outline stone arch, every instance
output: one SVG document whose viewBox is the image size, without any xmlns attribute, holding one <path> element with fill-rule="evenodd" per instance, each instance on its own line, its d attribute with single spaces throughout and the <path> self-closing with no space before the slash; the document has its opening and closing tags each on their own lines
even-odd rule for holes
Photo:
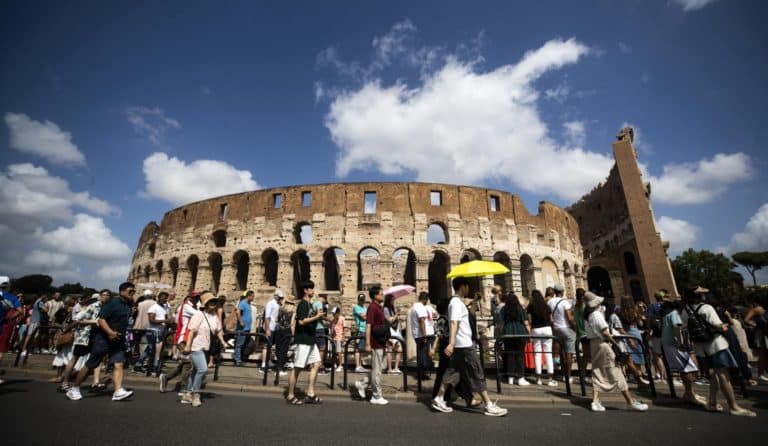
<svg viewBox="0 0 768 446">
<path fill-rule="evenodd" d="M 344 261 L 344 251 L 340 248 L 336 247 L 332 247 L 325 250 L 323 254 L 324 282 L 324 289 L 331 291 L 340 291 L 341 289 L 342 266 Z"/>
<path fill-rule="evenodd" d="M 147 248 L 151 259 L 155 257 L 156 249 L 156 244 L 155 242 L 151 242 L 148 246 Z"/>
<path fill-rule="evenodd" d="M 531 297 L 531 292 L 536 288 L 534 272 L 534 265 L 531 256 L 527 254 L 523 254 L 520 259 L 521 293 L 527 298 Z"/>
<path fill-rule="evenodd" d="M 543 282 L 542 287 L 552 287 L 557 284 L 561 284 L 557 263 L 550 257 L 544 257 L 541 261 L 541 273 Z"/>
<path fill-rule="evenodd" d="M 243 250 L 239 250 L 234 253 L 232 262 L 235 266 L 236 271 L 235 276 L 238 290 L 246 290 L 248 285 L 248 277 L 250 265 L 250 258 L 248 253 Z"/>
<path fill-rule="evenodd" d="M 279 256 L 276 250 L 272 248 L 268 248 L 262 252 L 261 257 L 264 268 L 264 276 L 263 278 L 264 282 L 270 286 L 277 286 L 278 274 Z"/>
<path fill-rule="evenodd" d="M 226 246 L 227 239 L 227 235 L 226 230 L 222 229 L 218 229 L 212 233 L 212 237 L 215 247 L 221 248 Z"/>
<path fill-rule="evenodd" d="M 613 299 L 613 294 L 609 272 L 604 268 L 597 266 L 592 266 L 587 272 L 587 281 L 589 290 L 608 299 Z"/>
<path fill-rule="evenodd" d="M 628 274 L 633 275 L 638 274 L 638 270 L 636 260 L 634 255 L 631 251 L 627 251 L 623 253 L 623 256 L 626 270 Z"/>
<path fill-rule="evenodd" d="M 372 247 L 365 247 L 358 252 L 357 260 L 358 270 L 358 291 L 364 291 L 375 285 L 380 285 L 380 254 L 378 250 Z"/>
<path fill-rule="evenodd" d="M 310 280 L 311 276 L 310 263 L 310 258 L 306 250 L 300 249 L 293 253 L 290 258 L 293 271 L 293 287 L 294 294 L 297 298 L 301 298 L 303 290 L 300 289 L 300 283 Z"/>
<path fill-rule="evenodd" d="M 143 270 L 143 278 L 146 283 L 150 283 L 151 267 L 150 265 L 146 265 Z"/>
<path fill-rule="evenodd" d="M 499 286 L 503 289 L 504 292 L 508 292 L 513 291 L 513 287 L 512 270 L 511 260 L 509 256 L 506 252 L 500 251 L 494 254 L 493 260 L 507 267 L 510 271 L 506 274 L 493 276 L 494 285 Z"/>
<path fill-rule="evenodd" d="M 177 257 L 173 257 L 169 262 L 169 266 L 172 276 L 172 285 L 175 289 L 177 282 L 178 274 L 179 262 Z"/>
<path fill-rule="evenodd" d="M 161 259 L 156 262 L 155 269 L 157 271 L 158 277 L 158 282 L 162 282 L 162 280 L 164 269 L 164 263 L 162 259 Z"/>
<path fill-rule="evenodd" d="M 216 295 L 218 293 L 220 285 L 223 266 L 223 260 L 221 254 L 215 252 L 208 255 L 208 263 L 211 273 L 213 291 Z"/>
<path fill-rule="evenodd" d="M 416 256 L 412 249 L 402 247 L 395 250 L 392 257 L 392 285 L 407 284 L 416 287 Z"/>
<path fill-rule="evenodd" d="M 197 255 L 190 255 L 187 260 L 187 267 L 189 271 L 190 279 L 188 292 L 194 290 L 197 282 L 197 278 L 199 266 L 199 259 Z"/>
<path fill-rule="evenodd" d="M 432 258 L 428 266 L 428 291 L 431 304 L 437 305 L 438 311 L 442 314 L 447 313 L 447 303 L 451 295 L 450 280 L 446 277 L 450 269 L 450 258 L 447 253 L 441 250 L 434 250 Z"/>
<path fill-rule="evenodd" d="M 638 279 L 631 279 L 629 283 L 632 297 L 635 301 L 644 299 L 642 288 L 642 285 Z"/>
<path fill-rule="evenodd" d="M 310 223 L 305 221 L 303 221 L 296 224 L 294 228 L 294 235 L 295 243 L 300 244 L 310 244 L 312 241 L 312 227 Z"/>
<path fill-rule="evenodd" d="M 435 245 L 448 244 L 449 242 L 447 227 L 444 223 L 438 221 L 430 224 L 427 229 L 427 245 Z"/>
</svg>

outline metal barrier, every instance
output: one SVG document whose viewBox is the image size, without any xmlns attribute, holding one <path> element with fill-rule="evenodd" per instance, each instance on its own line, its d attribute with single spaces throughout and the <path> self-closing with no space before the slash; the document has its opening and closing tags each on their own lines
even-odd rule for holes
<svg viewBox="0 0 768 446">
<path fill-rule="evenodd" d="M 416 359 L 417 387 L 417 392 L 422 392 L 422 379 L 425 372 L 419 345 L 421 343 L 426 345 L 422 348 L 428 348 L 429 352 L 433 349 L 430 347 L 434 344 L 436 337 L 434 336 L 426 336 L 415 340 L 417 346 Z M 428 370 L 433 370 L 433 361 L 431 355 L 429 355 L 429 360 L 432 365 Z M 407 362 L 407 357 L 403 359 Z"/>
<path fill-rule="evenodd" d="M 39 325 L 32 334 L 25 333 L 23 338 L 19 340 L 18 350 L 16 356 L 14 363 L 14 367 L 19 367 L 19 362 L 26 363 L 28 356 L 31 355 L 31 349 L 29 345 L 27 347 L 27 356 L 24 356 L 24 360 L 21 362 L 22 355 L 22 351 L 25 339 L 29 335 L 31 343 L 41 329 L 51 330 L 52 329 L 56 330 L 65 327 L 65 325 L 55 324 L 51 324 L 49 325 Z M 19 322 L 14 330 L 18 331 L 21 326 L 26 324 Z"/>
<path fill-rule="evenodd" d="M 349 336 L 344 345 L 344 362 L 343 383 L 342 388 L 346 390 L 348 387 L 348 378 L 349 366 L 348 368 L 349 344 L 353 341 L 357 341 L 366 338 L 363 336 L 357 335 L 359 336 Z M 391 337 L 390 340 L 395 340 L 401 344 L 403 357 L 403 371 L 402 369 L 403 384 L 402 391 L 407 391 L 408 362 L 407 359 L 407 344 L 403 338 L 399 337 Z M 389 349 L 389 342 L 385 348 L 385 353 L 393 353 L 395 352 Z M 361 352 L 362 355 L 365 352 Z"/>
<path fill-rule="evenodd" d="M 326 357 L 330 354 L 331 356 L 330 379 L 329 388 L 332 389 L 335 387 L 335 369 L 333 366 L 333 362 L 337 353 L 335 344 L 332 338 L 327 335 L 321 335 L 319 336 L 315 336 L 315 339 L 319 338 L 323 338 L 328 346 L 330 344 L 330 349 L 326 348 Z M 277 386 L 279 385 L 279 372 L 276 372 L 274 380 L 274 385 Z M 325 368 L 326 358 L 321 356 L 321 367 Z M 286 339 L 289 344 L 293 343 L 293 336 L 288 336 L 284 339 Z"/>
<path fill-rule="evenodd" d="M 644 364 L 646 368 L 646 372 L 649 377 L 653 377 L 649 350 L 646 344 L 642 339 L 628 335 L 612 335 L 613 338 L 618 341 L 632 341 L 636 342 L 640 345 L 644 359 Z M 585 370 L 584 372 L 581 361 L 577 361 L 581 388 L 582 396 L 586 396 L 586 389 L 584 379 Z M 654 380 L 650 378 L 649 383 L 651 395 L 654 399 L 657 395 Z M 578 338 L 575 344 L 577 358 L 579 356 L 581 340 Z M 632 361 L 631 357 L 632 353 L 628 351 L 628 360 Z"/>
<path fill-rule="evenodd" d="M 139 329 L 129 328 L 126 332 L 131 335 L 131 339 L 126 339 L 129 353 L 128 358 L 133 359 L 133 354 L 132 347 L 140 346 L 142 338 L 147 337 L 147 347 L 152 353 L 151 364 L 154 364 L 155 357 L 159 359 L 155 369 L 155 376 L 158 377 L 161 373 L 164 362 L 163 351 L 169 336 L 176 332 L 174 329 L 167 330 L 162 340 L 157 339 L 157 330 L 151 329 Z M 153 367 L 148 366 L 146 372 L 146 376 L 151 376 Z M 157 343 L 161 343 L 158 353 L 157 349 Z M 130 366 L 127 363 L 126 367 Z"/>
<path fill-rule="evenodd" d="M 227 338 L 236 338 L 242 336 L 253 339 L 255 343 L 257 338 L 263 340 L 266 347 L 268 358 L 270 354 L 272 346 L 270 339 L 263 333 L 239 332 L 226 332 L 222 334 L 226 342 Z M 221 347 L 221 352 L 214 360 L 214 381 L 218 381 L 219 369 L 224 359 L 222 354 L 226 348 L 226 344 Z M 262 386 L 267 384 L 269 368 L 268 367 L 263 370 Z M 234 351 L 233 353 L 231 361 L 234 363 Z M 235 346 L 238 345 L 236 341 Z M 247 357 L 245 361 L 248 361 Z"/>
<path fill-rule="evenodd" d="M 497 393 L 501 394 L 501 384 L 502 372 L 501 374 L 502 365 L 507 354 L 515 353 L 517 352 L 507 351 L 504 347 L 504 340 L 524 340 L 526 341 L 520 354 L 525 356 L 525 344 L 529 341 L 536 339 L 549 340 L 553 340 L 553 346 L 557 343 L 560 347 L 560 366 L 563 373 L 566 389 L 566 395 L 572 396 L 570 381 L 571 372 L 566 366 L 565 353 L 558 339 L 554 336 L 538 335 L 504 335 L 495 339 L 494 347 L 495 351 L 496 367 Z M 553 353 L 543 351 L 539 353 Z M 501 363 L 498 361 L 501 356 Z M 535 352 L 533 354 L 539 354 Z"/>
</svg>

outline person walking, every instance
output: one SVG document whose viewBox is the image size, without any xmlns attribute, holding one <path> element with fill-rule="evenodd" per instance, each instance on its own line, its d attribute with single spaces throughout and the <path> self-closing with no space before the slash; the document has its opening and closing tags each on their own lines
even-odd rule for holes
<svg viewBox="0 0 768 446">
<path fill-rule="evenodd" d="M 159 377 L 159 389 L 161 393 L 167 392 L 168 382 L 180 376 L 180 381 L 175 385 L 180 388 L 183 388 L 185 383 L 189 381 L 189 375 L 191 368 L 191 364 L 188 355 L 183 352 L 186 344 L 188 333 L 188 325 L 190 320 L 198 311 L 198 305 L 200 296 L 200 292 L 196 291 L 190 291 L 188 295 L 184 300 L 178 310 L 176 317 L 176 332 L 174 336 L 174 343 L 177 348 L 178 354 L 176 367 L 171 373 L 167 374 L 161 373 Z"/>
<path fill-rule="evenodd" d="M 570 375 L 575 353 L 576 332 L 574 331 L 575 323 L 573 315 L 571 302 L 563 297 L 564 287 L 558 284 L 553 288 L 547 288 L 545 294 L 545 298 L 552 313 L 553 322 L 552 324 L 554 336 L 558 339 L 561 347 L 565 353 L 565 360 L 563 378 Z"/>
<path fill-rule="evenodd" d="M 705 296 L 710 291 L 697 285 L 696 289 L 685 289 L 684 296 L 685 307 L 681 318 L 683 323 L 687 328 L 698 360 L 702 367 L 708 369 L 710 384 L 707 411 L 718 412 L 723 409 L 717 404 L 717 397 L 718 389 L 725 395 L 730 415 L 752 417 L 756 416 L 755 412 L 744 408 L 737 404 L 731 382 L 729 369 L 739 367 L 729 350 L 729 345 L 723 334 L 728 330 L 727 325 L 723 323 L 712 306 L 704 302 Z"/>
<path fill-rule="evenodd" d="M 643 412 L 648 410 L 648 406 L 640 401 L 632 398 L 622 371 L 615 361 L 616 357 L 614 350 L 618 346 L 612 335 L 603 312 L 600 307 L 604 298 L 591 292 L 586 292 L 584 297 L 586 324 L 585 328 L 590 344 L 592 363 L 592 372 L 593 392 L 591 406 L 592 412 L 602 412 L 606 410 L 600 401 L 599 396 L 600 392 L 607 392 L 620 391 L 623 395 L 629 409 Z"/>
<path fill-rule="evenodd" d="M 639 309 L 632 298 L 628 296 L 623 296 L 617 314 L 622 326 L 621 330 L 621 334 L 634 338 L 625 341 L 629 355 L 629 359 L 626 364 L 639 384 L 646 385 L 650 384 L 649 380 L 642 376 L 641 369 L 645 363 L 645 357 L 642 346 L 643 342 L 642 334 L 639 329 L 642 316 L 645 312 Z"/>
<path fill-rule="evenodd" d="M 90 300 L 86 301 L 86 306 L 79 312 L 73 315 L 73 320 L 75 327 L 72 358 L 69 361 L 62 374 L 63 379 L 59 389 L 65 392 L 69 390 L 70 386 L 69 379 L 72 372 L 78 362 L 83 360 L 87 360 L 90 350 L 89 346 L 91 334 L 93 327 L 97 325 L 97 318 L 103 304 L 110 299 L 112 294 L 110 290 L 106 289 L 102 289 L 99 294 L 92 295 Z M 95 367 L 94 373 L 92 389 L 97 389 L 99 383 L 100 367 Z"/>
<path fill-rule="evenodd" d="M 236 329 L 237 333 L 234 351 L 234 360 L 235 366 L 243 366 L 242 355 L 243 348 L 246 343 L 252 322 L 252 313 L 251 302 L 254 298 L 254 291 L 248 290 L 243 292 L 239 302 L 235 310 L 237 321 Z"/>
<path fill-rule="evenodd" d="M 524 377 L 525 370 L 524 363 L 525 347 L 527 343 L 527 339 L 513 339 L 504 339 L 504 360 L 506 372 L 508 379 L 508 385 L 516 384 L 520 386 L 527 386 L 531 384 Z M 530 320 L 527 313 L 520 303 L 517 297 L 514 293 L 508 293 L 505 299 L 505 304 L 502 311 L 503 329 L 503 335 L 530 335 Z"/>
<path fill-rule="evenodd" d="M 313 281 L 305 281 L 300 284 L 300 289 L 302 293 L 302 297 L 297 306 L 295 319 L 296 321 L 294 337 L 294 343 L 296 347 L 294 359 L 294 367 L 289 376 L 289 382 L 287 392 L 287 402 L 292 405 L 311 404 L 321 404 L 321 399 L 315 394 L 315 385 L 321 362 L 320 354 L 315 341 L 316 323 L 326 316 L 322 310 L 318 312 L 314 311 L 311 304 L 315 286 Z M 295 388 L 301 370 L 309 368 L 309 380 L 304 400 L 298 399 L 295 395 Z"/>
<path fill-rule="evenodd" d="M 432 352 L 432 344 L 434 340 L 435 334 L 434 324 L 431 310 L 427 305 L 429 301 L 429 294 L 425 292 L 420 292 L 418 298 L 409 311 L 409 322 L 411 333 L 414 339 L 417 349 L 417 370 L 421 375 L 422 380 L 430 379 L 428 373 L 433 367 Z"/>
<path fill-rule="evenodd" d="M 355 336 L 363 337 L 357 341 L 357 347 L 355 353 L 355 362 L 356 366 L 355 371 L 357 373 L 367 373 L 367 371 L 362 364 L 362 353 L 365 352 L 366 321 L 367 309 L 365 303 L 365 293 L 359 293 L 357 299 L 357 303 L 353 308 L 353 314 L 355 325 Z"/>
<path fill-rule="evenodd" d="M 21 301 L 14 294 L 9 292 L 8 289 L 10 286 L 10 279 L 3 275 L 0 279 L 0 363 L 4 356 L 10 349 L 14 330 L 17 322 L 23 314 Z M 4 381 L 0 379 L 0 385 Z"/>
<path fill-rule="evenodd" d="M 187 390 L 182 396 L 181 404 L 190 404 L 194 407 L 199 407 L 202 403 L 199 391 L 208 368 L 208 355 L 211 350 L 220 349 L 225 343 L 223 336 L 223 324 L 217 313 L 218 300 L 212 292 L 204 292 L 200 298 L 202 309 L 193 315 L 189 321 L 187 339 L 185 344 L 184 353 L 188 354 L 193 368 L 193 373 L 189 379 Z"/>
<path fill-rule="evenodd" d="M 126 390 L 122 387 L 123 382 L 124 364 L 126 360 L 125 349 L 125 333 L 129 326 L 129 319 L 131 314 L 133 297 L 135 293 L 135 286 L 130 282 L 124 282 L 119 287 L 119 296 L 110 298 L 101 308 L 98 318 L 98 329 L 93 336 L 91 346 L 89 358 L 85 366 L 79 371 L 74 384 L 66 393 L 67 397 L 72 400 L 82 400 L 80 386 L 90 371 L 98 367 L 102 359 L 106 356 L 114 367 L 112 378 L 114 385 L 113 401 L 122 401 L 133 395 L 133 391 Z"/>
<path fill-rule="evenodd" d="M 390 335 L 389 329 L 383 309 L 384 299 L 381 287 L 373 286 L 368 290 L 371 301 L 366 311 L 365 351 L 371 355 L 371 369 L 368 377 L 358 381 L 354 384 L 360 398 L 365 399 L 366 388 L 370 385 L 372 392 L 370 403 L 374 405 L 385 405 L 389 402 L 382 396 L 381 378 L 384 362 L 384 350 Z"/>
<path fill-rule="evenodd" d="M 768 383 L 768 312 L 765 311 L 768 306 L 768 298 L 763 297 L 759 297 L 754 294 L 747 295 L 747 304 L 749 309 L 744 317 L 744 324 L 754 328 L 754 341 L 758 358 L 757 365 L 757 370 L 758 380 L 763 383 Z"/>
<path fill-rule="evenodd" d="M 531 335 L 536 336 L 551 337 L 553 334 L 551 325 L 552 321 L 552 315 L 549 306 L 547 305 L 541 292 L 534 289 L 531 293 Z M 538 339 L 534 338 L 533 342 L 534 360 L 537 386 L 543 384 L 541 377 L 542 369 L 542 358 L 546 362 L 547 376 L 547 385 L 551 387 L 558 387 L 557 381 L 553 379 L 554 367 L 552 351 L 553 342 L 552 339 Z"/>
<path fill-rule="evenodd" d="M 485 406 L 484 414 L 488 416 L 503 416 L 507 414 L 507 409 L 501 408 L 491 401 L 486 388 L 485 376 L 475 349 L 467 306 L 463 299 L 467 298 L 469 291 L 469 280 L 464 277 L 457 277 L 453 279 L 452 285 L 455 293 L 448 305 L 449 335 L 444 353 L 449 360 L 449 364 L 442 377 L 442 382 L 436 395 L 432 401 L 431 407 L 440 412 L 449 413 L 453 410 L 444 399 L 449 387 L 455 386 L 464 378 L 472 393 L 480 393 Z"/>
<path fill-rule="evenodd" d="M 278 347 L 276 344 L 276 334 L 278 327 L 278 317 L 284 296 L 284 293 L 279 289 L 275 289 L 273 297 L 265 306 L 264 319 L 264 325 L 265 335 L 269 340 L 271 346 L 277 351 Z M 265 344 L 262 350 L 261 363 L 261 370 L 266 371 L 270 363 L 271 362 L 266 344 Z M 282 364 L 277 364 L 281 367 L 282 367 Z M 282 370 L 279 371 L 284 373 Z"/>
</svg>

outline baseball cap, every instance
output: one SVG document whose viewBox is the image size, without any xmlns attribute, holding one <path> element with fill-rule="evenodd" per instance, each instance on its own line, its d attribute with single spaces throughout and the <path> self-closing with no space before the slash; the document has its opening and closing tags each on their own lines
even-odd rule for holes
<svg viewBox="0 0 768 446">
<path fill-rule="evenodd" d="M 284 297 L 284 294 L 282 290 L 278 288 L 279 289 L 275 289 L 274 296 L 278 297 L 281 299 L 285 298 Z"/>
<path fill-rule="evenodd" d="M 0 288 L 8 288 L 10 285 L 10 280 L 8 276 L 0 276 Z"/>
<path fill-rule="evenodd" d="M 564 290 L 564 288 L 562 284 L 557 284 L 553 287 L 556 292 L 563 292 Z"/>
<path fill-rule="evenodd" d="M 200 291 L 192 290 L 194 291 L 190 291 L 188 295 L 190 297 L 199 297 L 201 295 Z"/>
</svg>

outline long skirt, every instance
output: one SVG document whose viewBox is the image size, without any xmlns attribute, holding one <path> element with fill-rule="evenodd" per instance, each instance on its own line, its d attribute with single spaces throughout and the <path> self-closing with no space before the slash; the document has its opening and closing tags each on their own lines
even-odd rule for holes
<svg viewBox="0 0 768 446">
<path fill-rule="evenodd" d="M 592 369 L 593 386 L 603 392 L 625 391 L 628 387 L 624 376 L 620 368 L 616 366 L 615 355 L 610 344 L 600 339 L 590 339 L 590 348 L 593 370 Z"/>
</svg>

